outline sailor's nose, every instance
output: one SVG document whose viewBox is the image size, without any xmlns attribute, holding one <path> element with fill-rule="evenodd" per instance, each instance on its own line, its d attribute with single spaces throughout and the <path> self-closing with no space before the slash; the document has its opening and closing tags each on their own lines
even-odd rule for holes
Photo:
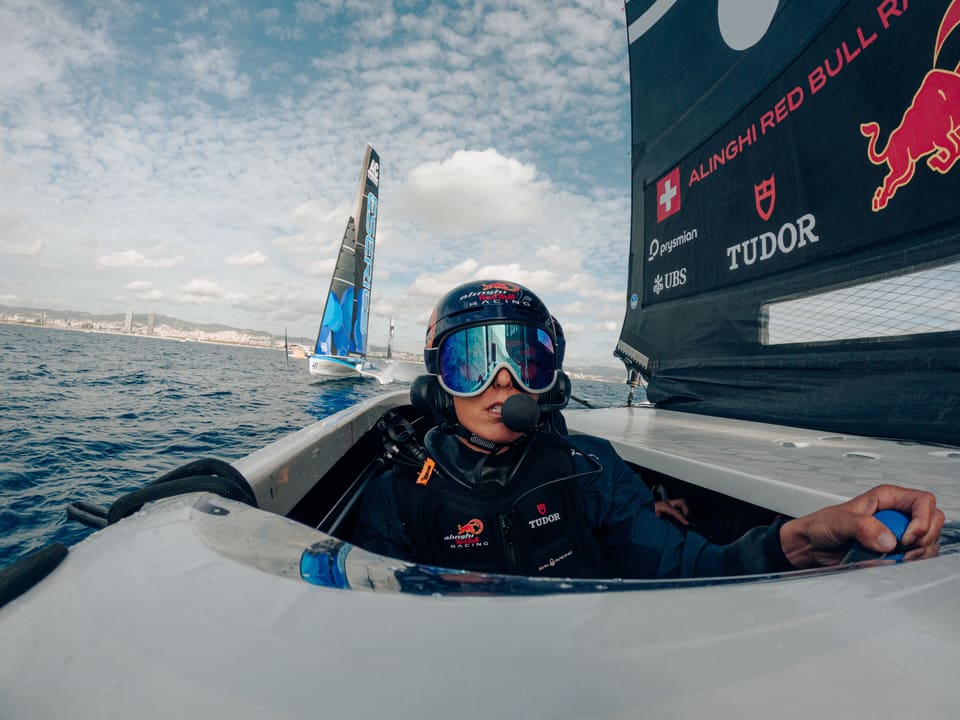
<svg viewBox="0 0 960 720">
<path fill-rule="evenodd" d="M 507 388 L 512 386 L 513 382 L 512 377 L 506 368 L 500 368 L 497 372 L 494 381 L 494 385 L 498 388 Z"/>
</svg>

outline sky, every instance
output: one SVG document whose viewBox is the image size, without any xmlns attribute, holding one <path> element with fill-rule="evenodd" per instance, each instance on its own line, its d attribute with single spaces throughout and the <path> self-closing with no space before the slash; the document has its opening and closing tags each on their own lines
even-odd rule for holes
<svg viewBox="0 0 960 720">
<path fill-rule="evenodd" d="M 381 154 L 381 182 L 370 335 L 372 343 L 385 345 L 392 316 L 397 350 L 420 352 L 430 309 L 443 292 L 468 279 L 497 278 L 523 283 L 540 295 L 565 328 L 568 364 L 621 365 L 612 355 L 624 315 L 629 241 L 629 96 L 626 31 L 621 0 L 415 2 L 403 0 L 304 0 L 300 2 L 52 2 L 48 0 L 0 0 L 0 304 L 107 313 L 156 313 L 306 338 L 316 337 L 337 251 L 357 193 L 360 165 L 367 142 Z"/>
</svg>

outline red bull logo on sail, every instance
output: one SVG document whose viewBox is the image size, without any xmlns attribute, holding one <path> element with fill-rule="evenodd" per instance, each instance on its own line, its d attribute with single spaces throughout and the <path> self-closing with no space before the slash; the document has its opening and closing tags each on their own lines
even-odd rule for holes
<svg viewBox="0 0 960 720">
<path fill-rule="evenodd" d="M 890 132 L 883 151 L 877 151 L 877 143 L 880 133 L 879 123 L 869 122 L 860 125 L 860 131 L 868 140 L 867 156 L 874 165 L 886 165 L 888 171 L 872 198 L 872 211 L 878 212 L 886 208 L 898 190 L 912 181 L 919 161 L 925 157 L 928 169 L 941 174 L 948 173 L 960 157 L 960 64 L 952 70 L 933 69 L 926 74 L 897 127 Z M 934 65 L 946 38 L 960 23 L 960 0 L 952 0 L 941 22 L 934 49 Z"/>
</svg>

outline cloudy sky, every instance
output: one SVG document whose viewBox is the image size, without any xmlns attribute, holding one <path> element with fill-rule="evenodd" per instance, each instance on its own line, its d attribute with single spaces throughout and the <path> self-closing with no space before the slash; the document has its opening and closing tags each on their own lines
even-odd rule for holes
<svg viewBox="0 0 960 720">
<path fill-rule="evenodd" d="M 154 311 L 187 319 L 314 338 L 336 253 L 356 192 L 364 146 L 369 142 L 381 153 L 381 185 L 371 338 L 385 344 L 390 316 L 394 316 L 398 349 L 420 350 L 428 311 L 442 292 L 458 282 L 485 277 L 513 279 L 538 291 L 565 326 L 569 364 L 596 362 L 617 366 L 612 354 L 624 312 L 629 223 L 629 96 L 624 16 L 620 0 L 414 2 L 409 0 L 304 0 L 300 2 L 53 2 L 49 0 L 0 0 L 0 304 L 101 312 Z"/>
</svg>

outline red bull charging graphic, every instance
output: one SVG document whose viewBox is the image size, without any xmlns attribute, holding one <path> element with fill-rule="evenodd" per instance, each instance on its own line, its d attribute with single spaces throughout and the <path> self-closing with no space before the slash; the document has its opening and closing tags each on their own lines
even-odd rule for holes
<svg viewBox="0 0 960 720">
<path fill-rule="evenodd" d="M 887 166 L 887 173 L 872 197 L 872 210 L 876 213 L 885 209 L 899 189 L 912 181 L 918 163 L 925 158 L 927 167 L 933 172 L 944 174 L 949 173 L 960 157 L 960 144 L 958 134 L 960 117 L 960 64 L 949 70 L 933 68 L 925 75 L 910 104 L 904 112 L 900 124 L 889 133 L 885 147 L 878 151 L 877 146 L 881 131 L 878 122 L 867 122 L 860 125 L 860 131 L 869 141 L 867 155 L 873 164 Z M 944 43 L 953 30 L 960 24 L 960 0 L 953 0 L 944 15 L 934 46 L 933 56 L 935 65 Z"/>
</svg>

